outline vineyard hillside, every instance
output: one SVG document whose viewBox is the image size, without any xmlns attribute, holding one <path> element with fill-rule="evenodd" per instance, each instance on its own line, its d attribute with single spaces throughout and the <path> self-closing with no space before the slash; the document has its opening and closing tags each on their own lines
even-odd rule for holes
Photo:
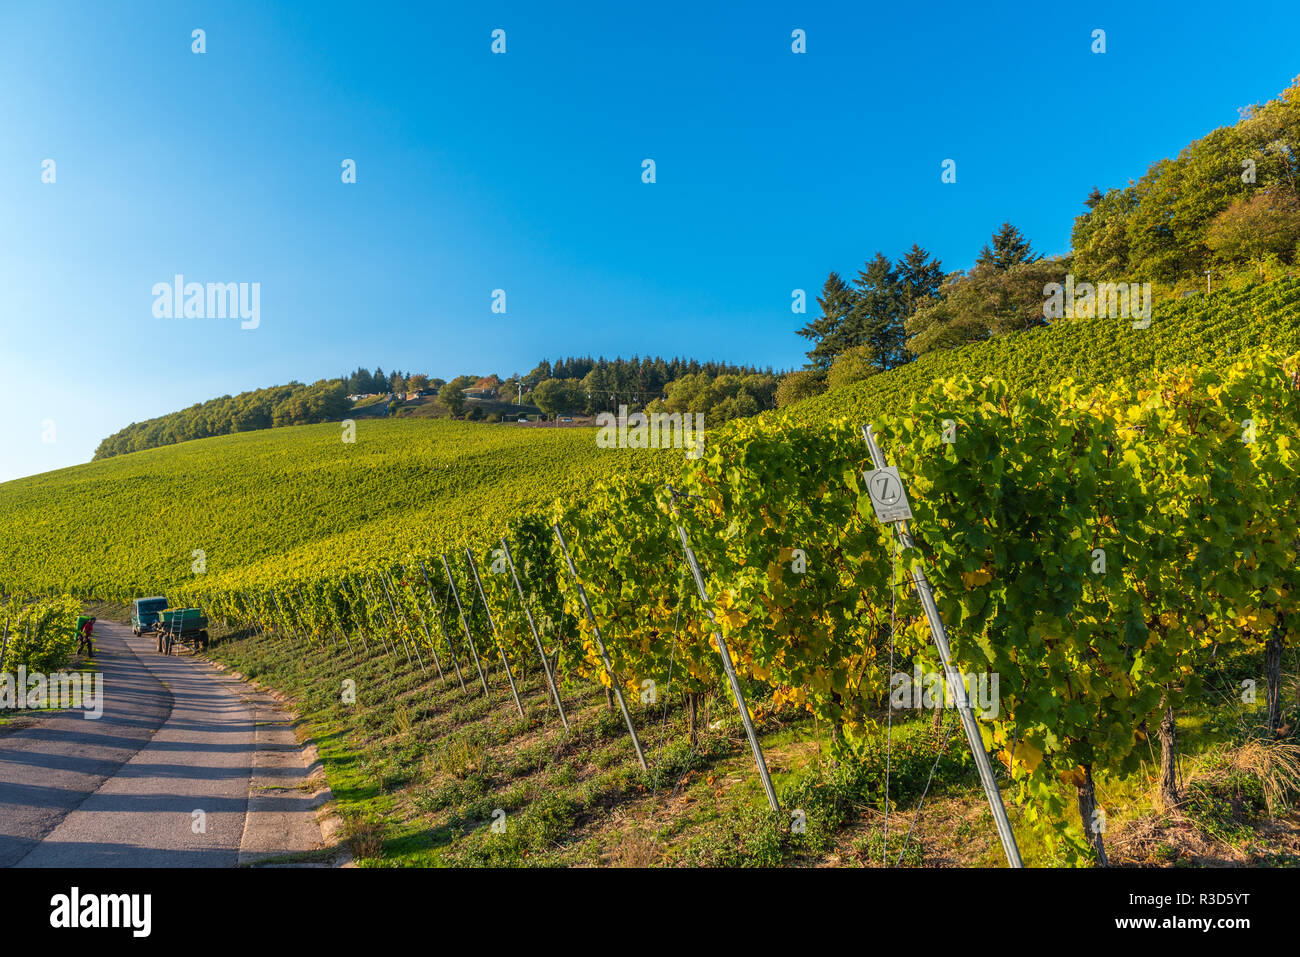
<svg viewBox="0 0 1300 957">
<path fill-rule="evenodd" d="M 194 581 L 195 561 L 202 561 L 214 589 L 235 579 L 240 587 L 315 577 L 472 540 L 491 540 L 520 512 L 543 512 L 557 499 L 575 502 L 596 482 L 634 471 L 681 469 L 681 452 L 599 450 L 590 429 L 547 429 L 428 420 L 359 421 L 355 444 L 343 443 L 338 423 L 221 436 L 123 455 L 0 485 L 0 587 L 18 591 L 61 590 L 100 597 L 122 597 Z M 813 426 L 840 417 L 871 419 L 920 395 L 936 380 L 957 374 L 998 376 L 1014 389 L 1049 386 L 1069 376 L 1089 386 L 1138 377 L 1173 365 L 1220 367 L 1266 345 L 1288 353 L 1300 350 L 1300 280 L 1290 279 L 1157 304 L 1149 328 L 1137 331 L 1123 319 L 1075 320 L 925 356 L 908 365 L 799 403 L 781 412 Z M 709 443 L 725 443 L 741 422 L 711 432 Z"/>
<path fill-rule="evenodd" d="M 1268 346 L 1287 354 L 1300 350 L 1300 278 L 1216 291 L 1211 297 L 1195 296 L 1156 303 L 1149 327 L 1135 330 L 1132 320 L 1120 318 L 1074 319 L 953 349 L 928 353 L 912 363 L 805 400 L 787 409 L 802 421 L 815 422 L 840 415 L 868 419 L 914 397 L 936 380 L 964 374 L 976 380 L 986 376 L 998 377 L 1014 388 L 1044 387 L 1068 378 L 1090 385 L 1109 385 L 1121 379 L 1131 380 L 1171 367 L 1186 365 L 1216 369 Z"/>
<path fill-rule="evenodd" d="M 1030 864 L 1197 862 L 1289 863 L 1300 846 L 1300 776 L 1251 768 L 1293 768 L 1297 745 L 1281 738 L 1298 718 L 1289 663 L 1300 640 L 1298 283 L 1290 281 L 1167 303 L 1143 330 L 1122 322 L 1073 322 L 931 358 L 768 417 L 743 418 L 710 433 L 703 456 L 601 450 L 592 431 L 404 420 L 360 424 L 353 444 L 330 424 L 188 442 L 0 486 L 2 565 L 10 588 L 54 587 L 110 599 L 158 589 L 212 617 L 214 657 L 294 698 L 315 735 L 333 742 L 322 756 L 358 857 L 367 862 L 476 864 L 600 863 L 613 847 L 629 862 L 780 863 L 863 860 L 996 862 L 991 826 L 973 822 L 977 843 L 925 822 L 914 846 L 876 830 L 880 810 L 935 804 L 926 822 L 969 816 L 981 803 L 969 754 L 992 753 L 1011 828 Z M 935 700 L 894 701 L 898 675 L 938 675 L 940 664 L 917 596 L 899 587 L 913 562 L 923 565 L 951 643 L 947 655 L 984 703 L 963 744 Z M 869 418 L 907 483 L 916 545 L 900 550 L 872 515 L 859 422 Z M 657 817 L 656 801 L 683 790 L 711 815 Z M 633 819 L 653 840 L 636 845 L 614 827 Z M 26 623 L 65 612 L 50 601 L 24 613 Z M 498 807 L 515 822 L 500 841 L 491 826 Z M 756 783 L 769 758 L 774 781 L 764 796 Z M 1243 681 L 1260 682 L 1261 695 L 1235 697 Z"/>
<path fill-rule="evenodd" d="M 492 426 L 423 419 L 357 422 L 354 443 L 344 443 L 338 422 L 208 438 L 119 456 L 0 485 L 0 587 L 17 592 L 55 589 L 107 598 L 154 592 L 193 578 L 199 560 L 209 580 L 267 561 L 270 578 L 345 568 L 433 542 L 457 539 L 476 522 L 492 528 L 537 502 L 578 495 L 593 480 L 650 464 L 645 452 L 597 449 L 590 430 Z"/>
</svg>

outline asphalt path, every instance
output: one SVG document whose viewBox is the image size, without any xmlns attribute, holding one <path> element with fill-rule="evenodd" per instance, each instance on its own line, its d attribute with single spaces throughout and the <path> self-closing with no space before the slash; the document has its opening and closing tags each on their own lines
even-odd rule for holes
<svg viewBox="0 0 1300 957">
<path fill-rule="evenodd" d="M 296 787 L 304 770 L 290 731 L 278 730 L 275 744 L 268 742 L 264 721 L 252 689 L 191 655 L 161 656 L 151 636 L 134 637 L 126 626 L 97 621 L 95 666 L 104 676 L 103 716 L 89 721 L 77 708 L 42 717 L 0 736 L 0 867 L 230 867 L 246 862 L 252 850 L 264 857 L 318 848 L 321 836 L 305 793 Z M 257 846 L 247 847 L 246 831 Z"/>
</svg>

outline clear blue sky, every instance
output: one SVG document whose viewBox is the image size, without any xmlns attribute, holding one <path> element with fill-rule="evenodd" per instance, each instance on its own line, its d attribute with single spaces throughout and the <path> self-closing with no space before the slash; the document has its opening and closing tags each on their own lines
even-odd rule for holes
<svg viewBox="0 0 1300 957">
<path fill-rule="evenodd" d="M 100 438 L 130 423 L 245 388 L 338 375 L 360 364 L 440 374 L 528 371 L 541 356 L 678 354 L 790 368 L 804 361 L 790 290 L 818 291 L 829 268 L 851 274 L 879 248 L 894 257 L 917 241 L 953 268 L 965 268 L 995 226 L 1009 218 L 1045 253 L 1062 252 L 1090 187 L 1120 185 L 1213 127 L 1235 121 L 1238 107 L 1276 96 L 1300 70 L 1300 5 L 1172 3 L 1155 12 L 1133 3 L 747 4 L 520 4 L 60 3 L 0 2 L 0 379 L 10 400 L 0 422 L 0 481 L 88 460 Z M 179 273 L 191 280 L 260 282 L 261 328 L 245 331 L 226 319 L 154 319 L 151 287 Z M 792 29 L 807 30 L 807 54 L 790 53 Z M 943 159 L 957 160 L 958 183 L 939 182 Z M 507 315 L 490 312 L 492 289 L 506 289 Z M 506 29 L 507 54 L 490 53 L 492 29 Z M 1092 29 L 1107 30 L 1107 53 L 1090 53 Z M 344 158 L 357 161 L 357 184 L 339 181 Z M 657 161 L 657 183 L 641 183 L 642 159 Z M 191 53 L 192 29 L 206 30 L 206 54 Z M 41 183 L 41 162 L 55 159 L 57 183 Z M 43 443 L 43 421 L 54 421 L 55 442 Z"/>
</svg>

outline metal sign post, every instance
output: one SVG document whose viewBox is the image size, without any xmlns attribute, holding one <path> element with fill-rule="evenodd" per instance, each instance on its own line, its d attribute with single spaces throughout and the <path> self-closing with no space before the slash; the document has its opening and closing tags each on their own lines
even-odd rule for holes
<svg viewBox="0 0 1300 957">
<path fill-rule="evenodd" d="M 468 645 L 485 693 L 490 694 L 479 656 L 466 620 L 464 611 L 459 598 L 458 591 L 444 553 L 440 556 L 458 612 L 459 617 Z"/>
<path fill-rule="evenodd" d="M 419 564 L 428 595 L 431 608 L 438 613 L 438 621 L 440 629 L 446 638 L 455 672 L 462 691 L 467 690 L 464 681 L 458 662 L 458 657 L 445 622 L 445 614 L 438 608 L 426 569 L 422 560 Z"/>
<path fill-rule="evenodd" d="M 962 722 L 1009 866 L 1020 869 L 1023 865 L 1015 838 L 960 673 L 952 660 L 946 632 L 929 583 L 922 569 L 918 566 L 912 570 L 912 582 L 926 616 L 942 662 L 949 689 L 957 705 Z M 862 432 L 876 471 L 863 474 L 869 495 L 882 523 L 892 524 L 903 548 L 913 548 L 915 544 L 905 522 L 912 517 L 905 490 L 896 468 L 889 467 L 869 425 L 863 425 Z"/>
<path fill-rule="evenodd" d="M 781 811 L 776 794 L 749 712 L 729 650 L 716 621 L 702 573 L 684 527 L 678 524 L 677 528 L 686 559 L 691 572 L 706 615 L 714 626 L 713 635 L 718 647 L 725 672 L 736 702 L 741 718 L 769 804 L 774 811 Z"/>
<path fill-rule="evenodd" d="M 503 536 L 501 540 L 502 547 L 531 632 L 537 647 L 547 681 L 557 707 L 561 721 L 566 732 L 570 730 L 569 724 L 562 705 L 550 663 L 546 655 L 519 579 L 508 544 Z"/>
<path fill-rule="evenodd" d="M 578 575 L 559 524 L 555 523 L 552 527 L 565 559 L 567 566 L 592 629 L 597 645 L 610 685 L 617 700 L 629 732 L 640 767 L 644 772 L 649 770 L 620 685 L 611 665 L 599 628 Z"/>
<path fill-rule="evenodd" d="M 525 716 L 509 664 L 500 635 L 490 610 L 471 548 L 467 547 L 465 551 L 469 566 L 485 610 L 488 621 L 499 651 L 510 689 L 521 717 Z"/>
</svg>

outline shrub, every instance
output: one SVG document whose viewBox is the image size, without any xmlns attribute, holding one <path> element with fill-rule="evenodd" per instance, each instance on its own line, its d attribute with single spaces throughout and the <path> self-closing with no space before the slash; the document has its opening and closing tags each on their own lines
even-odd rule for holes
<svg viewBox="0 0 1300 957">
<path fill-rule="evenodd" d="M 826 375 L 826 386 L 831 389 L 863 380 L 879 371 L 867 346 L 855 346 L 845 352 L 835 360 Z"/>
<path fill-rule="evenodd" d="M 22 665 L 30 671 L 47 674 L 56 672 L 67 663 L 76 647 L 75 624 L 80 611 L 80 604 L 68 595 L 55 598 L 43 599 L 24 606 L 13 600 L 8 607 L 0 606 L 0 628 L 4 619 L 9 619 L 9 637 L 4 658 L 4 670 L 13 673 Z"/>
<path fill-rule="evenodd" d="M 826 391 L 826 385 L 821 373 L 813 370 L 804 370 L 789 373 L 780 380 L 775 396 L 777 407 L 783 408 Z"/>
</svg>

